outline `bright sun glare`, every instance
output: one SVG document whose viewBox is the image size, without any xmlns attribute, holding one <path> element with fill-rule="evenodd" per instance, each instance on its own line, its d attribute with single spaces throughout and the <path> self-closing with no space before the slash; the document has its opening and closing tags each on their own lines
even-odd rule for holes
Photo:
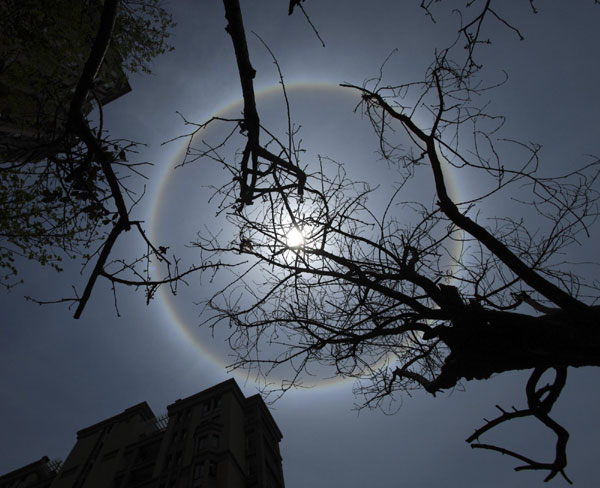
<svg viewBox="0 0 600 488">
<path fill-rule="evenodd" d="M 294 227 L 288 233 L 286 237 L 287 246 L 291 248 L 297 247 L 301 247 L 304 242 L 304 236 L 302 232 L 298 229 Z"/>
</svg>

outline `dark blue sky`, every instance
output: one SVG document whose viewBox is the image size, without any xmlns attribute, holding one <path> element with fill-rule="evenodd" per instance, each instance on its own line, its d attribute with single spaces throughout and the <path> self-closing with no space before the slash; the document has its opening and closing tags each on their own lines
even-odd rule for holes
<svg viewBox="0 0 600 488">
<path fill-rule="evenodd" d="M 184 318 L 185 328 L 176 324 L 162 297 L 145 307 L 143 294 L 124 289 L 119 295 L 120 319 L 114 311 L 112 293 L 101 282 L 80 321 L 63 305 L 39 307 L 22 299 L 25 294 L 48 299 L 70 294 L 70 285 L 83 288 L 88 271 L 73 267 L 59 275 L 29 263 L 22 266 L 25 284 L 0 297 L 0 474 L 46 455 L 66 457 L 75 440 L 76 431 L 146 399 L 157 415 L 170 403 L 226 379 L 227 350 L 198 331 L 199 311 L 191 302 L 207 293 L 207 286 L 192 278 L 190 287 L 171 303 Z M 513 373 L 481 383 L 465 383 L 466 391 L 447 392 L 435 398 L 421 393 L 399 399 L 400 412 L 390 417 L 378 411 L 353 412 L 352 381 L 291 392 L 274 405 L 273 414 L 285 437 L 281 446 L 287 488 L 345 486 L 471 487 L 529 487 L 542 485 L 542 473 L 513 473 L 514 460 L 493 453 L 473 451 L 463 440 L 486 418 L 495 416 L 494 404 L 523 406 L 525 374 Z M 458 19 L 442 9 L 434 25 L 414 2 L 306 0 L 305 6 L 327 45 L 323 49 L 301 15 L 287 16 L 287 1 L 242 2 L 247 32 L 256 31 L 275 53 L 289 84 L 310 82 L 309 88 L 293 90 L 292 107 L 306 126 L 306 145 L 348 164 L 349 173 L 383 180 L 389 172 L 375 156 L 365 164 L 356 151 L 373 154 L 377 143 L 366 124 L 353 114 L 353 99 L 330 88 L 341 81 L 359 84 L 378 73 L 381 63 L 394 48 L 399 50 L 386 67 L 385 79 L 392 84 L 419 79 L 436 49 L 454 40 Z M 495 43 L 481 48 L 480 55 L 489 79 L 500 79 L 503 68 L 509 72 L 509 82 L 491 94 L 491 109 L 507 116 L 506 136 L 541 143 L 546 174 L 564 172 L 588 161 L 586 154 L 598 154 L 600 98 L 597 89 L 600 53 L 597 30 L 600 8 L 591 1 L 539 2 L 539 15 L 532 15 L 527 0 L 514 1 L 505 13 L 527 38 L 523 42 L 497 22 L 485 26 Z M 176 50 L 156 60 L 153 75 L 131 77 L 132 93 L 106 107 L 105 124 L 115 137 L 130 138 L 150 144 L 139 158 L 153 162 L 144 205 L 137 216 L 164 230 L 165 222 L 150 222 L 160 186 L 182 144 L 159 144 L 186 131 L 175 110 L 200 123 L 241 97 L 236 65 L 220 1 L 177 1 L 170 6 L 178 25 L 172 39 Z M 596 414 L 600 406 L 597 371 L 571 370 L 568 384 L 554 410 L 556 418 L 571 431 L 568 472 L 578 487 L 596 486 L 600 473 L 597 458 L 600 424 Z M 216 226 L 213 207 L 178 193 L 166 192 L 157 206 L 181 209 L 173 235 L 192 240 L 199 225 Z M 549 460 L 552 455 L 552 436 L 534 424 L 523 422 L 492 435 L 489 439 Z M 273 64 L 261 44 L 251 36 L 249 44 L 258 90 L 274 87 L 279 82 Z M 330 99 L 330 119 L 311 119 L 303 101 Z M 183 177 L 201 187 L 220 176 L 201 167 Z M 589 241 L 571 257 L 597 260 L 597 230 Z M 246 394 L 254 393 L 257 386 L 240 375 L 237 380 Z M 459 193 L 469 194 L 471 181 L 456 181 Z M 589 267 L 589 275 L 597 277 L 598 267 Z M 125 241 L 123 251 L 138 244 Z M 566 483 L 559 478 L 551 483 L 561 487 Z"/>
</svg>

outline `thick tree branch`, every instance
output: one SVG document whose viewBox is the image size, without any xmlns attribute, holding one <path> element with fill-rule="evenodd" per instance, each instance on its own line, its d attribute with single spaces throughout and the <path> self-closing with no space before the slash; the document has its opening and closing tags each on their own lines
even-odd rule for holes
<svg viewBox="0 0 600 488">
<path fill-rule="evenodd" d="M 415 137 L 421 142 L 430 162 L 434 178 L 440 208 L 454 224 L 467 232 L 484 245 L 520 278 L 535 290 L 565 310 L 585 314 L 589 312 L 589 307 L 544 278 L 520 259 L 505 245 L 479 224 L 460 212 L 448 194 L 441 163 L 437 149 L 436 133 L 427 134 L 415 124 L 411 117 L 392 108 L 379 94 L 354 85 L 341 84 L 341 86 L 356 89 L 362 92 L 364 97 L 378 105 L 388 115 L 402 123 L 409 133 Z M 439 109 L 434 126 L 435 127 L 442 116 L 444 110 L 443 97 L 439 99 Z M 441 91 L 439 78 L 435 87 Z"/>
</svg>

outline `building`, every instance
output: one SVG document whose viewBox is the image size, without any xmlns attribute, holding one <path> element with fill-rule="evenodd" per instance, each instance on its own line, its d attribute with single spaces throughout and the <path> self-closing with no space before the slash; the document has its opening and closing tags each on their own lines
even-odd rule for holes
<svg viewBox="0 0 600 488">
<path fill-rule="evenodd" d="M 168 406 L 166 414 L 156 417 L 146 402 L 135 405 L 114 416 L 81 430 L 77 434 L 77 441 L 64 463 L 50 462 L 47 457 L 6 474 L 0 477 L 0 488 L 252 488 L 284 488 L 284 483 L 279 445 L 282 435 L 260 395 L 245 398 L 235 380 L 231 379 Z"/>
<path fill-rule="evenodd" d="M 60 461 L 51 461 L 46 455 L 39 460 L 20 468 L 0 477 L 0 487 L 21 488 L 27 487 L 44 488 L 49 488 L 56 477 L 61 465 Z"/>
</svg>

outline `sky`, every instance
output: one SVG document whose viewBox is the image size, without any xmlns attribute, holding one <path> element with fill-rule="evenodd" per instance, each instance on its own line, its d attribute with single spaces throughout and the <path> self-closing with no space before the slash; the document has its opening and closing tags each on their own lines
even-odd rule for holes
<svg viewBox="0 0 600 488">
<path fill-rule="evenodd" d="M 158 416 L 169 404 L 229 378 L 227 348 L 198 327 L 201 309 L 194 305 L 209 293 L 211 284 L 196 277 L 176 297 L 160 296 L 146 307 L 142 291 L 119 290 L 119 317 L 108 285 L 99 282 L 81 320 L 75 321 L 66 305 L 39 306 L 25 300 L 25 294 L 47 300 L 70 294 L 72 284 L 81 290 L 88 274 L 73 264 L 60 275 L 29 262 L 20 265 L 25 284 L 0 297 L 0 474 L 45 456 L 66 458 L 78 431 L 145 399 Z M 523 407 L 526 372 L 504 374 L 484 382 L 466 382 L 463 389 L 432 396 L 420 392 L 398 398 L 396 414 L 354 409 L 353 381 L 324 381 L 309 389 L 290 391 L 271 408 L 284 437 L 281 446 L 286 487 L 412 487 L 541 487 L 544 473 L 514 473 L 515 460 L 494 453 L 472 450 L 464 439 L 496 413 L 494 405 Z M 305 146 L 343 162 L 350 176 L 388 182 L 391 169 L 375 157 L 377 142 L 366 120 L 353 112 L 357 97 L 335 86 L 343 81 L 358 84 L 379 73 L 380 65 L 394 49 L 398 50 L 386 65 L 385 77 L 391 84 L 420 79 L 436 48 L 447 46 L 456 36 L 458 18 L 441 7 L 435 24 L 418 7 L 419 2 L 309 0 L 303 4 L 326 44 L 324 49 L 299 11 L 288 18 L 286 1 L 264 0 L 242 3 L 251 59 L 257 72 L 258 111 L 275 124 L 278 75 L 267 51 L 250 32 L 255 31 L 275 53 L 290 91 L 292 115 L 303 126 Z M 226 32 L 222 2 L 215 0 L 193 1 L 173 0 L 168 7 L 177 23 L 172 39 L 175 50 L 155 60 L 152 75 L 130 77 L 132 92 L 104 108 L 105 124 L 114 136 L 148 143 L 138 158 L 152 162 L 143 204 L 136 211 L 157 239 L 167 239 L 170 246 L 183 248 L 201 228 L 220 229 L 207 187 L 224 177 L 214 165 L 204 164 L 173 170 L 181 160 L 182 141 L 161 144 L 188 131 L 177 112 L 199 123 L 214 115 L 238 110 L 241 93 L 231 42 Z M 600 8 L 589 1 L 539 3 L 539 14 L 532 15 L 529 2 L 521 0 L 499 7 L 525 35 L 524 42 L 498 23 L 485 25 L 495 43 L 482 47 L 481 56 L 490 79 L 501 79 L 503 69 L 509 73 L 508 82 L 491 94 L 491 109 L 507 116 L 506 135 L 543 144 L 542 159 L 548 174 L 569 170 L 588 161 L 586 154 L 598 154 L 600 98 L 597 91 L 600 53 L 597 30 Z M 578 487 L 596 486 L 600 471 L 596 456 L 600 436 L 598 371 L 569 369 L 569 382 L 552 412 L 570 432 L 568 473 Z M 515 423 L 490 435 L 489 441 L 521 449 L 535 458 L 552 459 L 553 437 L 532 422 Z M 576 257 L 595 260 L 598 230 L 576 253 Z M 258 385 L 239 373 L 235 377 L 246 395 L 254 394 Z M 473 183 L 456 178 L 452 186 L 459 195 L 468 195 Z M 135 252 L 140 244 L 133 240 L 122 243 L 119 252 Z M 554 486 L 567 486 L 561 477 L 550 482 Z"/>
</svg>

